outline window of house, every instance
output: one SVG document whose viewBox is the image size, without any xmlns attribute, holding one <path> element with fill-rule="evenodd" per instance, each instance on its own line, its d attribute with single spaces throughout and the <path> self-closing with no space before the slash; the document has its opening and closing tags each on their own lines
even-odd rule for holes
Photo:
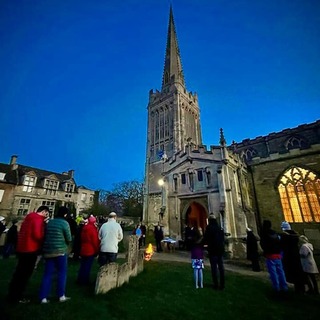
<svg viewBox="0 0 320 320">
<path fill-rule="evenodd" d="M 44 186 L 45 190 L 45 193 L 48 195 L 56 195 L 57 190 L 58 188 L 59 182 L 56 180 L 52 180 L 46 179 L 45 182 Z"/>
<path fill-rule="evenodd" d="M 92 202 L 94 201 L 94 195 L 91 194 L 90 197 L 89 201 Z"/>
<path fill-rule="evenodd" d="M 20 200 L 18 211 L 18 213 L 17 214 L 21 216 L 21 215 L 24 216 L 28 214 L 29 210 L 30 202 L 32 200 L 23 198 L 21 199 Z"/>
<path fill-rule="evenodd" d="M 289 222 L 320 222 L 320 179 L 314 172 L 298 167 L 293 167 L 288 169 L 281 178 L 278 187 L 285 220 Z"/>
<path fill-rule="evenodd" d="M 5 173 L 0 172 L 0 180 L 4 180 L 5 176 Z"/>
<path fill-rule="evenodd" d="M 198 181 L 203 181 L 203 174 L 202 170 L 199 170 L 197 171 Z"/>
<path fill-rule="evenodd" d="M 0 201 L 1 203 L 3 198 L 4 192 L 4 190 L 0 190 Z"/>
<path fill-rule="evenodd" d="M 65 191 L 68 192 L 73 192 L 74 188 L 74 185 L 70 183 L 66 183 L 65 186 Z"/>
<path fill-rule="evenodd" d="M 55 201 L 42 201 L 42 205 L 45 206 L 49 207 L 49 211 L 50 217 L 52 217 L 54 212 L 55 205 Z"/>
<path fill-rule="evenodd" d="M 185 173 L 182 173 L 181 176 L 181 182 L 182 184 L 186 184 L 186 177 Z"/>
<path fill-rule="evenodd" d="M 84 201 L 85 202 L 87 198 L 87 194 L 86 193 L 82 193 L 81 196 L 81 201 Z"/>
<path fill-rule="evenodd" d="M 23 191 L 26 192 L 32 192 L 33 190 L 35 185 L 36 177 L 30 176 L 26 176 L 24 177 L 23 186 Z"/>
</svg>

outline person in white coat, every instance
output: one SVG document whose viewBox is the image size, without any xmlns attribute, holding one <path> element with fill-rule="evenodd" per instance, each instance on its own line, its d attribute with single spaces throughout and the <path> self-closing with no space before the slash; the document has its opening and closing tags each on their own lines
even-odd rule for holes
<svg viewBox="0 0 320 320">
<path fill-rule="evenodd" d="M 300 239 L 300 240 L 302 244 L 299 251 L 302 267 L 304 272 L 306 276 L 306 281 L 308 288 L 308 293 L 315 294 L 319 294 L 319 291 L 317 282 L 316 277 L 315 275 L 319 273 L 318 268 L 314 259 L 313 252 L 313 246 L 309 241 L 307 237 L 301 234 Z"/>
<path fill-rule="evenodd" d="M 123 238 L 123 233 L 122 229 L 120 225 L 116 220 L 116 216 L 117 216 L 115 212 L 111 212 L 109 215 L 108 221 L 102 225 L 99 231 L 100 245 L 100 250 L 98 259 L 98 263 L 102 266 L 112 262 L 115 262 L 117 258 L 118 248 L 118 244 Z"/>
</svg>

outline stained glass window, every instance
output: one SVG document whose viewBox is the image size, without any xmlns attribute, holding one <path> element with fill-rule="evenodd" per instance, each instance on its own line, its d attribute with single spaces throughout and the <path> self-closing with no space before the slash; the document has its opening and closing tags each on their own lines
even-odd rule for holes
<svg viewBox="0 0 320 320">
<path fill-rule="evenodd" d="M 314 172 L 298 167 L 292 167 L 287 170 L 281 178 L 278 188 L 285 220 L 289 222 L 303 223 L 304 222 L 320 222 L 320 179 Z"/>
</svg>

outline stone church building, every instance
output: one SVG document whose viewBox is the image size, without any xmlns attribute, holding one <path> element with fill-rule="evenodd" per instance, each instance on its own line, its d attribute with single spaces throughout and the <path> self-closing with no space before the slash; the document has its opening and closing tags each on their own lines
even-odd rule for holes
<svg viewBox="0 0 320 320">
<path fill-rule="evenodd" d="M 165 234 L 177 239 L 183 238 L 183 232 L 186 225 L 206 227 L 209 214 L 214 214 L 228 235 L 229 255 L 235 257 L 243 252 L 243 239 L 246 235 L 246 227 L 250 226 L 258 233 L 263 219 L 271 220 L 275 229 L 279 230 L 281 221 L 286 220 L 293 224 L 294 228 L 315 240 L 320 239 L 320 121 L 260 137 L 243 141 L 239 143 L 234 142 L 228 146 L 221 128 L 219 145 L 207 147 L 202 144 L 200 113 L 197 94 L 187 90 L 183 72 L 172 8 L 170 12 L 161 91 L 149 91 L 144 201 L 143 219 L 150 226 L 159 223 L 164 226 Z"/>
</svg>

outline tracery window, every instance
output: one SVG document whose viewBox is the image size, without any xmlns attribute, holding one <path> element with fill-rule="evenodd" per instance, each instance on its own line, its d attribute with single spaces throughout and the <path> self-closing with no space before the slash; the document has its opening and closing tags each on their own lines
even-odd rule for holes
<svg viewBox="0 0 320 320">
<path fill-rule="evenodd" d="M 288 139 L 285 144 L 287 150 L 296 149 L 296 148 L 300 149 L 303 148 L 307 148 L 308 146 L 307 142 L 302 138 L 293 136 Z"/>
<path fill-rule="evenodd" d="M 241 156 L 244 161 L 248 161 L 252 160 L 252 158 L 256 157 L 258 154 L 256 150 L 252 148 L 247 148 L 249 149 L 244 150 L 241 152 Z"/>
<path fill-rule="evenodd" d="M 320 179 L 314 172 L 298 167 L 293 167 L 288 169 L 281 178 L 278 187 L 285 220 L 289 222 L 320 222 Z"/>
</svg>

